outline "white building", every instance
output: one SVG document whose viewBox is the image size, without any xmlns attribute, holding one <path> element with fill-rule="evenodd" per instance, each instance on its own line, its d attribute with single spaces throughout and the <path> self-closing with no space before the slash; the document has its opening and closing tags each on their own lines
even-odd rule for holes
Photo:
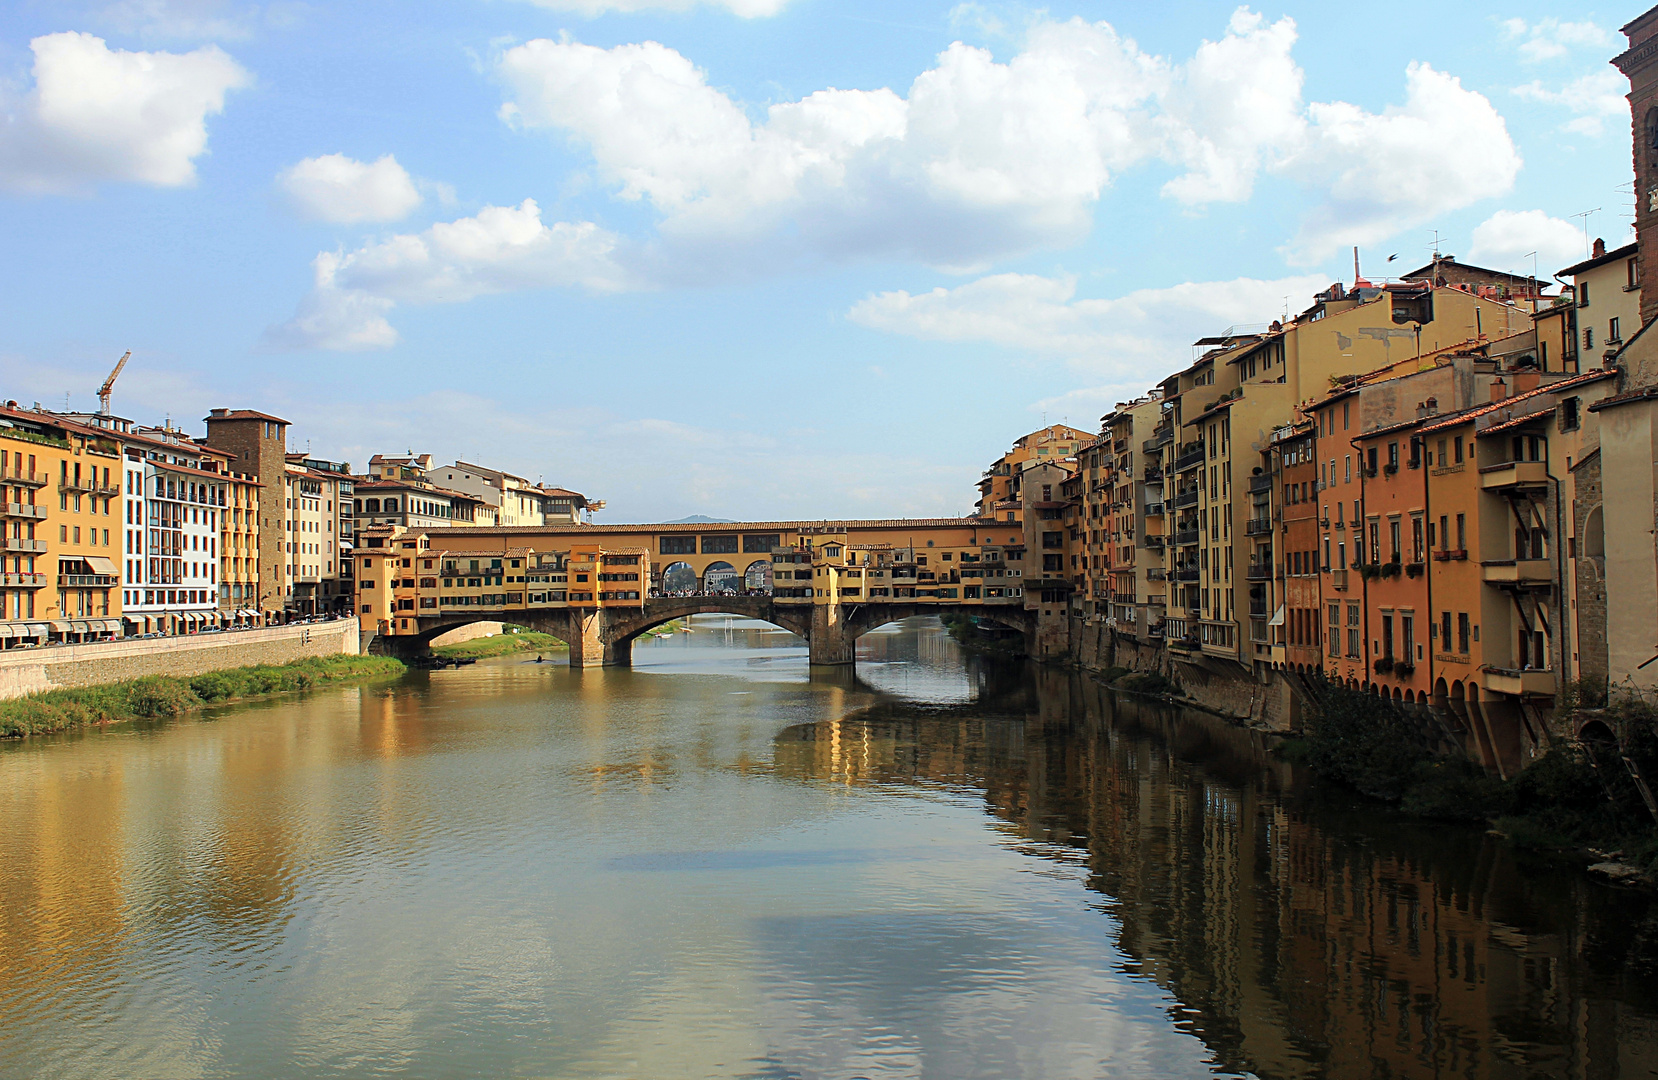
<svg viewBox="0 0 1658 1080">
<path fill-rule="evenodd" d="M 219 623 L 218 582 L 220 515 L 227 501 L 229 455 L 197 443 L 183 432 L 167 428 L 133 428 L 123 433 L 125 512 L 122 577 L 123 611 L 129 633 L 180 633 Z"/>
</svg>

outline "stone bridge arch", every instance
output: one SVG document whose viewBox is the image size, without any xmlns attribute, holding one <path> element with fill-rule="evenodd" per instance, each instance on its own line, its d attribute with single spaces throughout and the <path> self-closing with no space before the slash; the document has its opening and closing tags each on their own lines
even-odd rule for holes
<svg viewBox="0 0 1658 1080">
<path fill-rule="evenodd" d="M 700 614 L 727 614 L 773 624 L 810 642 L 812 637 L 811 607 L 807 605 L 776 605 L 770 596 L 727 595 L 653 598 L 641 609 L 615 609 L 610 612 L 604 631 L 603 664 L 630 664 L 632 643 L 641 635 L 668 622 Z"/>
</svg>

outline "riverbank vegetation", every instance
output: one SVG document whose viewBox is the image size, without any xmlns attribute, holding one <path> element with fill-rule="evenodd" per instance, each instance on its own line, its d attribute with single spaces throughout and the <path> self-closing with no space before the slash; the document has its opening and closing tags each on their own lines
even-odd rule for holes
<svg viewBox="0 0 1658 1080">
<path fill-rule="evenodd" d="M 150 676 L 104 685 L 50 691 L 0 703 L 0 738 L 64 731 L 88 726 L 169 717 L 205 706 L 306 689 L 334 682 L 399 676 L 405 672 L 405 664 L 390 657 L 343 655 L 308 658 L 282 665 L 258 665 L 186 677 Z"/>
<path fill-rule="evenodd" d="M 1621 746 L 1563 741 L 1508 781 L 1489 774 L 1468 759 L 1435 756 L 1420 745 L 1405 719 L 1379 697 L 1330 687 L 1303 738 L 1286 741 L 1282 756 L 1372 797 L 1388 801 L 1407 814 L 1432 820 L 1486 821 L 1520 847 L 1614 858 L 1652 878 L 1658 875 L 1658 829 L 1638 778 L 1658 776 L 1658 714 L 1638 701 L 1616 705 L 1602 713 L 1610 729 L 1622 732 Z"/>
</svg>

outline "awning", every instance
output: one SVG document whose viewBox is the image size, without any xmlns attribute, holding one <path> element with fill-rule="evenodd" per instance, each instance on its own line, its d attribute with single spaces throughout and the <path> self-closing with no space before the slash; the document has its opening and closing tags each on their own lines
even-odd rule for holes
<svg viewBox="0 0 1658 1080">
<path fill-rule="evenodd" d="M 18 633 L 14 627 L 8 624 L 0 624 L 0 639 L 4 639 L 22 635 Z"/>
<path fill-rule="evenodd" d="M 1274 615 L 1269 621 L 1268 626 L 1280 626 L 1284 625 L 1286 620 L 1285 605 L 1281 604 Z"/>
<path fill-rule="evenodd" d="M 116 633 L 118 634 L 122 632 L 122 626 L 120 620 L 101 620 L 101 629 L 106 632 Z"/>
<path fill-rule="evenodd" d="M 44 638 L 47 637 L 51 629 L 50 625 L 42 623 L 36 623 L 32 624 L 27 624 L 27 633 L 20 635 L 21 636 Z"/>
<path fill-rule="evenodd" d="M 95 574 L 118 576 L 118 570 L 113 561 L 108 557 L 88 555 L 83 558 L 90 566 Z"/>
<path fill-rule="evenodd" d="M 51 631 L 61 633 L 70 633 L 74 631 L 71 623 L 60 621 L 52 621 L 45 625 Z"/>
</svg>

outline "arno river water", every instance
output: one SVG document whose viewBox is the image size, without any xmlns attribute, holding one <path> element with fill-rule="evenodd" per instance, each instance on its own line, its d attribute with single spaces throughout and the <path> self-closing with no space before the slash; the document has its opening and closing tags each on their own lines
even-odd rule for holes
<svg viewBox="0 0 1658 1080">
<path fill-rule="evenodd" d="M 1409 822 L 1310 783 L 1270 757 L 1256 736 L 1203 717 L 1112 695 L 1087 679 L 962 656 L 935 623 L 918 622 L 865 638 L 856 677 L 813 678 L 793 637 L 720 617 L 634 650 L 635 669 L 577 672 L 516 657 L 160 724 L 0 745 L 0 1076 L 35 1077 L 351 1076 L 876 1078 L 1291 1077 L 1647 1077 L 1658 1071 L 1658 914 L 1650 900 L 1520 856 L 1483 831 Z"/>
</svg>

